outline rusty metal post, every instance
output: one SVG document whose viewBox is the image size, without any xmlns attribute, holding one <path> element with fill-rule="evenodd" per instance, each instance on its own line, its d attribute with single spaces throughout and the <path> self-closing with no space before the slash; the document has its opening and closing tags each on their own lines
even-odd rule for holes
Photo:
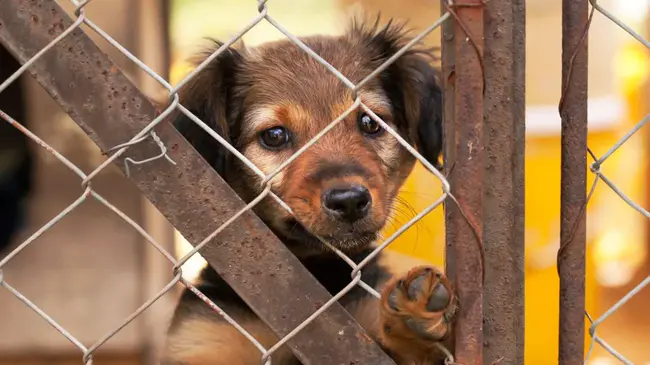
<svg viewBox="0 0 650 365">
<path fill-rule="evenodd" d="M 559 365 L 577 365 L 583 363 L 585 337 L 584 324 L 585 302 L 585 257 L 586 235 L 586 216 L 583 210 L 586 203 L 587 179 L 587 127 L 588 61 L 586 32 L 588 19 L 588 0 L 563 0 L 562 17 L 562 97 L 559 108 L 562 122 L 561 129 L 561 245 L 558 255 L 558 270 L 560 278 L 559 354 Z"/>
<path fill-rule="evenodd" d="M 446 96 L 453 90 L 453 116 L 446 115 L 446 136 L 453 138 L 446 141 L 445 151 L 452 194 L 456 197 L 459 206 L 449 200 L 446 205 L 447 209 L 446 222 L 448 243 L 451 247 L 453 254 L 453 271 L 452 275 L 461 302 L 455 330 L 456 361 L 465 365 L 482 365 L 483 322 L 482 275 L 482 257 L 479 243 L 482 228 L 483 142 L 483 75 L 481 59 L 483 50 L 483 2 L 479 0 L 457 0 L 450 10 L 455 13 L 453 17 L 454 71 L 445 75 Z M 443 66 L 448 67 L 448 59 Z M 443 38 L 444 45 L 449 42 Z"/>
<path fill-rule="evenodd" d="M 485 4 L 485 28 L 484 61 L 486 85 L 485 96 L 484 138 L 485 154 L 483 222 L 483 241 L 485 253 L 485 277 L 483 302 L 484 328 L 484 356 L 486 365 L 500 360 L 500 364 L 524 364 L 524 202 L 525 118 L 525 7 L 524 0 L 491 0 Z"/>
<path fill-rule="evenodd" d="M 443 157 L 443 163 L 445 176 L 450 176 L 451 168 L 455 160 L 454 141 L 455 141 L 454 120 L 454 85 L 455 81 L 454 44 L 454 24 L 453 19 L 442 24 L 441 29 L 441 43 L 442 47 L 441 58 L 441 80 L 443 88 L 443 148 L 444 152 Z M 445 234 L 445 272 L 450 279 L 454 280 L 455 267 L 452 242 L 455 242 L 454 230 L 446 229 Z M 445 208 L 445 219 L 447 224 L 454 216 L 454 203 L 448 199 L 442 204 Z M 447 5 L 444 1 L 441 1 L 441 14 L 443 14 L 448 10 Z"/>
</svg>

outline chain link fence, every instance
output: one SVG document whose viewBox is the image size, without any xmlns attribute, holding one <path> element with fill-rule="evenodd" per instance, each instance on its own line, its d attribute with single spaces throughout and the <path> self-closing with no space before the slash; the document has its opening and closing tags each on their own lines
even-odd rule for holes
<svg viewBox="0 0 650 365">
<path fill-rule="evenodd" d="M 23 63 L 22 67 L 0 85 L 0 93 L 28 70 L 65 110 L 110 157 L 87 174 L 7 114 L 0 111 L 0 117 L 24 133 L 77 175 L 84 190 L 82 195 L 0 261 L 0 285 L 38 314 L 80 350 L 85 364 L 92 364 L 94 353 L 117 333 L 178 284 L 186 286 L 255 345 L 260 352 L 260 363 L 271 364 L 270 355 L 287 343 L 304 363 L 359 363 L 388 364 L 393 362 L 374 344 L 364 341 L 359 328 L 342 309 L 332 314 L 338 300 L 357 285 L 379 298 L 377 291 L 361 281 L 361 272 L 366 264 L 404 232 L 450 197 L 454 200 L 447 179 L 396 132 L 376 115 L 357 96 L 347 110 L 270 174 L 264 173 L 179 102 L 178 90 L 219 55 L 259 23 L 268 22 L 292 42 L 331 72 L 356 95 L 356 91 L 455 14 L 451 8 L 386 62 L 358 83 L 353 83 L 273 18 L 264 0 L 257 2 L 258 15 L 174 87 L 88 18 L 84 10 L 93 0 L 75 1 L 74 22 L 54 1 L 34 1 L 27 4 L 14 0 L 3 2 L 0 29 L 0 39 Z M 258 236 L 264 236 L 265 265 L 274 265 L 268 251 L 275 251 L 286 267 L 300 274 L 296 280 L 283 285 L 287 290 L 278 289 L 279 279 L 268 279 L 260 294 L 247 287 L 246 280 L 234 280 L 235 273 L 265 271 L 263 265 L 256 259 L 246 263 L 245 256 L 256 257 L 250 244 L 235 255 L 214 244 L 225 230 L 232 232 L 238 221 L 251 219 L 251 210 L 263 199 L 272 198 L 290 213 L 292 209 L 272 191 L 268 182 L 355 110 L 362 110 L 372 117 L 440 181 L 441 191 L 439 198 L 384 241 L 363 261 L 356 263 L 325 240 L 320 240 L 353 268 L 350 285 L 330 298 L 306 271 L 298 269 L 299 264 L 286 258 L 290 254 L 269 236 L 266 228 L 257 223 Z M 44 233 L 89 199 L 95 199 L 134 228 L 169 261 L 174 277 L 169 283 L 114 329 L 92 344 L 84 344 L 2 277 L 1 269 L 28 246 L 33 244 Z M 128 178 L 135 182 L 149 199 L 194 246 L 193 250 L 178 260 L 153 239 L 144 229 L 93 189 L 93 179 L 111 163 L 118 164 Z M 217 176 L 205 173 L 206 169 L 199 157 L 163 123 L 175 109 L 185 114 L 261 177 L 266 187 L 260 195 L 244 206 Z M 183 277 L 181 266 L 199 251 L 224 277 L 260 315 L 282 339 L 268 349 Z M 157 116 L 146 100 L 94 45 L 81 30 L 85 27 L 103 38 L 166 89 L 171 104 Z M 179 193 L 186 201 L 181 205 L 188 207 L 195 202 L 188 196 L 206 197 L 198 188 L 190 188 L 197 181 L 204 183 L 219 199 L 212 197 L 205 203 L 220 203 L 230 211 L 229 219 L 208 233 L 194 230 L 199 225 L 188 226 L 185 212 L 166 198 Z M 134 105 L 122 105 L 122 111 L 92 111 L 87 106 L 88 102 L 106 106 L 128 97 Z M 210 227 L 223 219 L 208 213 L 203 220 L 197 212 L 192 217 Z M 318 309 L 309 314 L 287 298 L 302 298 L 301 308 L 309 308 L 309 301 Z M 243 241 L 259 238 L 249 229 L 235 238 Z M 195 182 L 191 177 L 180 178 L 174 171 L 195 171 Z M 81 90 L 93 90 L 102 100 L 93 100 Z M 309 332 L 306 328 L 318 320 L 320 332 Z M 145 181 L 150 171 L 156 171 L 158 182 Z M 456 362 L 452 354 L 441 345 L 449 364 Z M 318 336 L 318 341 L 300 340 L 301 336 Z M 91 73 L 86 82 L 73 75 Z M 241 266 L 233 269 L 227 262 L 236 260 Z M 111 90 L 97 89 L 98 82 L 105 84 Z M 53 61 L 55 57 L 63 58 L 68 64 Z M 268 306 L 281 300 L 285 305 Z M 177 181 L 160 182 L 177 176 Z M 109 120 L 117 125 L 107 127 Z M 281 323 L 276 318 L 287 318 Z M 204 182 L 209 177 L 213 183 Z M 108 91 L 107 101 L 103 92 Z"/>
<path fill-rule="evenodd" d="M 586 210 L 586 205 L 597 187 L 598 182 L 602 181 L 628 205 L 650 220 L 650 212 L 634 201 L 615 185 L 613 180 L 604 174 L 601 168 L 611 156 L 650 121 L 650 114 L 641 120 L 608 150 L 600 156 L 596 156 L 591 150 L 587 149 L 589 157 L 589 169 L 594 178 L 592 185 L 586 197 L 585 206 L 582 210 L 582 215 Z M 585 359 L 585 365 L 591 360 L 595 344 L 599 345 L 614 357 L 624 364 L 633 364 L 627 358 L 597 333 L 598 327 L 637 294 L 650 284 L 650 275 L 640 282 L 617 302 L 597 317 L 593 317 L 590 313 L 585 313 L 590 324 L 588 334 L 591 339 Z M 584 41 L 588 36 L 589 28 L 594 16 L 604 16 L 650 51 L 650 42 L 614 15 L 612 11 L 599 5 L 597 0 L 589 0 L 591 7 L 590 11 L 587 3 L 581 4 L 582 12 L 586 13 L 589 9 L 589 15 L 579 37 Z M 577 73 L 587 73 L 587 63 L 576 62 L 575 64 L 569 63 L 574 69 L 581 68 Z M 580 146 L 569 146 L 575 153 Z M 572 78 L 569 73 L 569 81 Z"/>
<path fill-rule="evenodd" d="M 456 338 L 460 340 L 454 355 L 442 346 L 448 364 L 516 363 L 523 363 L 523 90 L 523 24 L 524 7 L 521 1 L 442 1 L 442 15 L 385 63 L 356 84 L 315 53 L 273 17 L 265 0 L 250 3 L 259 13 L 179 83 L 172 86 L 87 17 L 84 8 L 96 0 L 74 1 L 74 19 L 55 2 L 6 0 L 0 6 L 0 39 L 20 60 L 23 66 L 0 85 L 0 93 L 28 70 L 109 158 L 87 174 L 10 116 L 0 110 L 0 117 L 30 138 L 78 176 L 84 193 L 0 261 L 0 285 L 38 314 L 80 350 L 85 364 L 91 364 L 98 349 L 178 284 L 187 287 L 253 343 L 260 353 L 260 363 L 271 364 L 270 355 L 287 344 L 304 363 L 389 364 L 394 363 L 374 344 L 364 340 L 359 327 L 336 301 L 358 285 L 377 298 L 379 293 L 361 280 L 361 270 L 394 240 L 430 212 L 446 205 L 448 249 L 446 270 L 460 287 L 461 307 Z M 267 22 L 333 74 L 356 95 L 356 91 L 423 39 L 441 27 L 443 38 L 442 70 L 445 89 L 445 130 L 446 142 L 445 170 L 442 174 L 358 98 L 351 102 L 348 109 L 271 173 L 267 175 L 179 102 L 178 90 L 236 41 L 261 22 Z M 273 199 L 290 213 L 292 209 L 272 191 L 269 181 L 357 109 L 365 111 L 413 155 L 440 183 L 439 198 L 379 244 L 369 257 L 358 263 L 320 239 L 353 269 L 349 285 L 331 297 L 254 215 L 251 210 L 263 199 Z M 92 344 L 84 344 L 3 278 L 2 271 L 6 264 L 79 206 L 92 199 L 98 201 L 131 226 L 169 261 L 173 279 L 125 320 Z M 195 247 L 179 260 L 163 248 L 147 231 L 93 189 L 93 179 L 110 164 L 115 164 Z M 167 117 L 176 110 L 186 115 L 263 179 L 264 192 L 245 205 L 167 122 Z M 182 265 L 199 252 L 281 338 L 274 346 L 265 347 L 182 276 Z M 583 272 L 561 269 L 567 264 L 584 264 L 584 217 L 586 204 L 600 179 L 633 208 L 650 219 L 650 213 L 628 198 L 600 169 L 607 159 L 650 120 L 648 115 L 607 152 L 590 165 L 595 178 L 591 191 L 569 217 L 558 255 L 561 281 L 581 287 L 584 300 L 584 278 Z M 95 32 L 167 90 L 170 105 L 158 114 L 150 103 L 82 31 Z M 625 364 L 632 364 L 596 333 L 597 326 L 650 283 L 650 276 L 597 319 L 588 316 L 592 344 L 584 359 L 582 345 L 585 334 L 574 330 L 584 323 L 584 306 L 570 304 L 562 311 L 580 325 L 561 329 L 561 344 L 578 338 L 573 355 L 588 363 L 596 342 Z M 587 63 L 579 45 L 585 45 L 590 19 L 578 25 L 574 43 L 567 43 L 566 81 L 586 76 Z M 559 111 L 580 113 L 581 101 L 585 104 L 584 124 L 573 131 L 584 140 L 567 140 L 565 147 L 574 155 L 586 154 L 586 92 L 576 98 L 566 86 Z M 602 13 L 649 49 L 649 42 L 592 0 L 591 16 Z M 511 133 L 483 135 L 483 119 L 494 128 Z M 501 196 L 502 205 L 480 198 L 483 192 Z M 284 268 L 274 276 L 262 277 L 266 268 L 276 268 L 278 263 Z M 467 142 L 476 140 L 479 153 L 467 155 Z M 484 155 L 493 163 L 491 172 L 482 173 Z M 587 0 L 574 3 L 576 13 L 587 10 Z M 97 105 L 112 108 L 88 108 L 95 96 Z M 221 206 L 219 214 L 204 206 Z M 226 232 L 227 245 L 217 244 Z M 263 250 L 250 242 L 264 241 Z M 504 211 L 510 220 L 496 218 Z M 506 37 L 495 36 L 490 30 L 495 29 Z M 502 278 L 511 278 L 511 285 L 504 285 Z M 493 145 L 510 147 L 498 152 Z M 584 158 L 573 166 L 586 166 Z M 256 259 L 264 251 L 264 260 Z"/>
</svg>

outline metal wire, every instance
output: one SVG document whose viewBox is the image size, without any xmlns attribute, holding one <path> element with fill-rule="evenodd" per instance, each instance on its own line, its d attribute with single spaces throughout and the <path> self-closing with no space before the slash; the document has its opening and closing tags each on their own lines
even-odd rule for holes
<svg viewBox="0 0 650 365">
<path fill-rule="evenodd" d="M 588 333 L 591 338 L 590 345 L 585 358 L 585 365 L 591 360 L 595 342 L 623 364 L 632 364 L 632 362 L 597 334 L 597 328 L 608 318 L 622 307 L 633 297 L 650 284 L 650 275 L 644 279 L 610 308 L 594 320 L 590 314 L 586 312 L 586 318 L 591 322 Z M 596 177 L 596 181 L 601 180 L 625 202 L 629 206 L 650 220 L 650 212 L 642 207 L 628 196 L 608 177 L 601 170 L 602 165 L 621 147 L 636 133 L 646 125 L 650 120 L 650 114 L 641 120 L 618 140 L 611 148 L 600 157 L 591 156 L 596 160 L 590 165 L 590 170 Z M 598 12 L 610 20 L 619 27 L 630 35 L 647 49 L 650 50 L 650 43 L 607 9 L 598 4 L 597 0 L 590 0 L 592 7 Z M 595 183 L 592 191 L 592 193 L 595 187 Z"/>
<path fill-rule="evenodd" d="M 361 280 L 362 269 L 398 237 L 451 196 L 450 187 L 446 178 L 393 129 L 356 97 L 356 92 L 363 86 L 419 42 L 451 18 L 450 13 L 445 13 L 394 55 L 358 83 L 354 83 L 305 44 L 269 14 L 266 1 L 251 1 L 251 6 L 256 6 L 259 13 L 231 38 L 217 49 L 179 83 L 173 86 L 130 52 L 86 16 L 84 9 L 92 0 L 78 1 L 72 0 L 77 18 L 72 25 L 30 59 L 16 72 L 0 84 L 0 93 L 4 90 L 30 67 L 46 52 L 83 24 L 87 26 L 166 89 L 171 103 L 164 111 L 131 139 L 111 148 L 114 153 L 94 170 L 87 174 L 30 131 L 6 114 L 0 111 L 0 117 L 19 130 L 76 174 L 85 192 L 0 261 L 0 285 L 19 299 L 56 329 L 82 352 L 84 364 L 92 364 L 94 352 L 180 282 L 235 328 L 259 350 L 261 363 L 271 364 L 271 355 L 339 299 L 358 285 L 374 296 L 379 297 L 377 291 Z M 197 253 L 208 242 L 244 213 L 250 211 L 264 198 L 271 197 L 290 213 L 292 209 L 273 192 L 271 180 L 350 114 L 361 108 L 376 121 L 420 162 L 433 175 L 441 182 L 441 196 L 379 244 L 373 252 L 357 264 L 349 257 L 322 238 L 318 238 L 352 268 L 350 283 L 274 345 L 267 349 L 238 323 L 182 276 L 181 266 Z M 262 21 L 266 21 L 280 32 L 291 42 L 323 66 L 351 90 L 353 96 L 349 108 L 271 173 L 266 174 L 179 102 L 178 91 L 227 49 Z M 96 200 L 133 227 L 140 235 L 169 261 L 174 277 L 157 293 L 115 328 L 87 347 L 53 319 L 7 282 L 2 274 L 2 268 L 28 246 L 86 201 L 89 197 Z M 175 163 L 166 155 L 166 148 L 152 129 L 176 109 L 187 116 L 233 154 L 262 179 L 264 189 L 257 197 L 215 230 L 181 259 L 177 260 L 158 243 L 138 224 L 92 189 L 92 179 L 131 147 L 152 137 L 160 147 L 161 154 L 139 161 L 124 159 L 132 164 L 141 164 L 165 157 L 171 163 Z M 607 152 L 592 165 L 592 172 L 633 208 L 650 219 L 650 213 L 628 198 L 609 178 L 602 173 L 600 167 L 614 152 L 649 121 L 647 116 Z M 649 276 L 611 308 L 591 323 L 589 334 L 592 339 L 591 349 L 596 342 L 626 365 L 631 363 L 596 334 L 598 326 L 650 283 Z M 648 48 L 650 44 L 638 34 L 595 1 L 591 0 L 592 6 Z M 447 363 L 454 364 L 454 358 L 446 349 L 442 348 L 447 356 Z M 585 361 L 592 355 L 590 350 Z"/>
<path fill-rule="evenodd" d="M 350 107 L 274 171 L 266 174 L 182 105 L 179 101 L 178 91 L 217 57 L 259 23 L 264 20 L 281 32 L 284 36 L 335 75 L 356 95 L 356 91 L 438 27 L 450 17 L 447 13 L 407 44 L 395 55 L 356 85 L 312 50 L 270 15 L 265 1 L 258 1 L 258 14 L 228 41 L 221 46 L 174 87 L 130 52 L 95 23 L 88 19 L 84 10 L 91 0 L 80 1 L 72 0 L 77 18 L 71 26 L 30 59 L 16 72 L 0 84 L 0 93 L 21 75 L 46 52 L 83 24 L 102 38 L 165 88 L 172 102 L 163 112 L 130 140 L 115 146 L 108 151 L 115 152 L 88 175 L 39 138 L 5 113 L 0 112 L 1 117 L 47 151 L 77 175 L 84 190 L 82 195 L 0 261 L 0 284 L 40 315 L 81 350 L 84 364 L 92 364 L 94 353 L 106 342 L 137 317 L 162 296 L 167 293 L 179 282 L 194 293 L 253 343 L 260 353 L 262 363 L 271 364 L 271 355 L 291 338 L 297 334 L 313 320 L 354 287 L 358 285 L 379 298 L 377 291 L 361 280 L 361 271 L 376 255 L 410 227 L 442 203 L 449 194 L 449 184 L 443 176 L 395 131 L 370 110 L 357 98 L 351 102 Z M 308 318 L 269 349 L 265 347 L 182 276 L 181 266 L 197 253 L 208 242 L 244 213 L 252 209 L 267 196 L 271 197 L 290 213 L 292 209 L 272 191 L 270 181 L 305 151 L 318 142 L 318 140 L 358 108 L 363 108 L 440 180 L 443 190 L 440 198 L 417 215 L 384 242 L 367 258 L 358 264 L 320 237 L 321 241 L 330 248 L 353 269 L 350 283 L 319 308 Z M 118 326 L 87 348 L 45 312 L 41 310 L 3 279 L 2 268 L 25 248 L 91 197 L 101 203 L 133 227 L 171 263 L 174 277 L 169 283 Z M 166 153 L 167 149 L 152 129 L 163 120 L 176 109 L 187 116 L 225 147 L 262 179 L 264 188 L 261 194 L 214 231 L 181 259 L 177 260 L 159 244 L 138 224 L 92 189 L 92 179 L 131 147 L 151 137 L 160 147 L 161 154 L 139 161 L 125 158 L 125 168 L 128 178 L 129 164 L 143 164 L 164 157 L 171 163 L 175 163 Z M 453 356 L 445 349 L 449 363 L 453 363 Z"/>
</svg>

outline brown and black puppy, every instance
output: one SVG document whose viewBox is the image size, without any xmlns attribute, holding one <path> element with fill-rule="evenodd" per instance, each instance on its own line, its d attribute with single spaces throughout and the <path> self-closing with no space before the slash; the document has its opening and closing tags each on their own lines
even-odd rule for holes
<svg viewBox="0 0 650 365">
<path fill-rule="evenodd" d="M 272 189 L 293 209 L 295 218 L 268 197 L 254 209 L 260 217 L 333 295 L 350 283 L 351 268 L 322 244 L 314 235 L 318 235 L 359 262 L 371 252 L 391 212 L 399 189 L 413 168 L 416 159 L 375 121 L 361 110 L 356 110 L 271 180 Z M 353 93 L 332 73 L 288 40 L 263 44 L 252 49 L 230 49 L 219 56 L 181 91 L 181 103 L 228 141 L 265 173 L 270 173 L 354 103 Z M 339 301 L 398 364 L 442 364 L 444 357 L 435 346 L 436 342 L 448 341 L 457 302 L 449 280 L 437 269 L 394 254 L 383 253 L 362 270 L 362 280 L 381 291 L 382 299 L 378 300 L 358 286 Z M 412 144 L 433 164 L 437 163 L 442 147 L 441 117 L 442 97 L 436 69 L 430 63 L 433 59 L 427 51 L 420 49 L 408 51 L 358 91 L 361 101 Z M 235 329 L 187 290 L 180 300 L 171 325 L 163 362 L 167 365 L 257 365 L 260 361 L 260 352 Z M 396 53 L 409 41 L 402 27 L 390 23 L 386 26 L 354 22 L 343 36 L 317 36 L 301 38 L 305 44 L 356 84 Z M 245 201 L 250 201 L 262 192 L 261 179 L 191 120 L 179 116 L 174 125 Z M 203 271 L 198 288 L 234 318 L 266 347 L 270 347 L 279 340 L 255 315 L 215 271 L 208 267 Z M 288 349 L 284 348 L 273 356 L 273 363 L 278 365 L 299 364 Z"/>
</svg>

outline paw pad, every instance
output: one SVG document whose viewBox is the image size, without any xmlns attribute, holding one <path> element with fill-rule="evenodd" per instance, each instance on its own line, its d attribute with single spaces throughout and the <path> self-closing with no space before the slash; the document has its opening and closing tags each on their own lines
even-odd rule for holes
<svg viewBox="0 0 650 365">
<path fill-rule="evenodd" d="M 441 272 L 434 268 L 428 267 L 420 267 L 412 270 L 406 275 L 386 286 L 382 298 L 384 310 L 384 316 L 388 316 L 390 322 L 398 321 L 406 326 L 399 326 L 410 332 L 412 336 L 429 341 L 438 341 L 446 336 L 449 328 L 449 324 L 455 314 L 456 300 L 449 281 Z"/>
</svg>

